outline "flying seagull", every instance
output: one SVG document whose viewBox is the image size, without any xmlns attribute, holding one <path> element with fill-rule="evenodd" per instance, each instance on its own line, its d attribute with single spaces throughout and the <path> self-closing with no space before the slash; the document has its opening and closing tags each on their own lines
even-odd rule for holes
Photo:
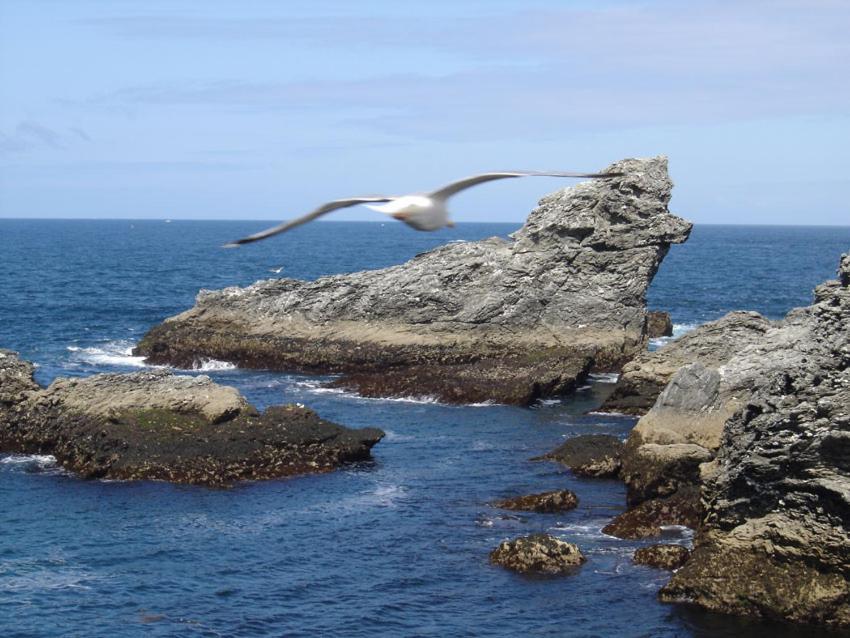
<svg viewBox="0 0 850 638">
<path fill-rule="evenodd" d="M 494 180 L 532 176 L 569 177 L 574 178 L 607 178 L 620 176 L 624 173 L 587 173 L 565 172 L 511 171 L 478 174 L 451 183 L 430 193 L 399 196 L 367 196 L 346 198 L 327 202 L 304 216 L 284 222 L 276 226 L 226 244 L 225 247 L 232 247 L 257 241 L 285 232 L 335 210 L 362 204 L 373 210 L 386 214 L 407 224 L 417 230 L 431 231 L 454 226 L 448 215 L 447 202 L 450 197 L 473 186 Z"/>
</svg>

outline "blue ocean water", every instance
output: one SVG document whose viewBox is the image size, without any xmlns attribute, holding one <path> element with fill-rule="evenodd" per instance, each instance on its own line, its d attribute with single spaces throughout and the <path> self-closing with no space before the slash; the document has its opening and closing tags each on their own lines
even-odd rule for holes
<svg viewBox="0 0 850 638">
<path fill-rule="evenodd" d="M 634 419 L 589 413 L 613 387 L 600 378 L 570 398 L 525 409 L 502 406 L 451 407 L 427 402 L 367 399 L 319 388 L 316 377 L 219 368 L 203 372 L 238 388 L 259 406 L 294 401 L 305 403 L 327 418 L 352 426 L 377 426 L 388 432 L 369 462 L 331 474 L 249 484 L 221 490 L 153 483 L 83 481 L 63 472 L 44 457 L 0 456 L 0 636 L 482 636 L 721 636 L 805 636 L 801 629 L 743 621 L 656 602 L 656 591 L 667 579 L 666 573 L 630 564 L 631 553 L 642 543 L 605 537 L 599 529 L 624 508 L 624 489 L 617 481 L 581 480 L 551 464 L 528 460 L 581 433 L 627 434 Z M 221 243 L 265 227 L 263 222 L 0 220 L 0 344 L 38 363 L 37 380 L 46 384 L 56 377 L 139 369 L 143 364 L 128 351 L 149 326 L 190 306 L 199 288 L 219 288 L 276 276 L 305 277 L 391 265 L 444 242 L 508 234 L 516 225 L 465 224 L 433 234 L 417 233 L 400 224 L 316 223 L 278 239 L 234 250 L 220 250 Z M 839 254 L 850 249 L 850 228 L 697 226 L 687 244 L 672 247 L 649 293 L 649 307 L 671 311 L 678 332 L 734 309 L 755 309 L 773 318 L 811 301 L 811 287 L 834 275 Z M 579 544 L 590 559 L 576 575 L 559 579 L 527 579 L 488 565 L 487 555 L 503 538 L 545 530 Z M 576 510 L 560 515 L 509 514 L 488 505 L 496 498 L 556 488 L 572 488 L 582 500 Z M 672 541 L 688 542 L 685 532 L 670 530 Z"/>
</svg>

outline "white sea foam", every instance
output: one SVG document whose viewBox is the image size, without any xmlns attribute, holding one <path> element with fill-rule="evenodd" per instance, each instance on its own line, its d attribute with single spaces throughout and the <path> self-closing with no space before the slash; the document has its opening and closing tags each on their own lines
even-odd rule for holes
<svg viewBox="0 0 850 638">
<path fill-rule="evenodd" d="M 588 375 L 588 379 L 593 382 L 602 383 L 617 383 L 619 376 L 619 374 L 611 372 L 612 373 L 592 373 Z"/>
<path fill-rule="evenodd" d="M 689 323 L 679 324 L 673 323 L 672 336 L 667 336 L 655 338 L 649 340 L 649 350 L 656 350 L 675 340 L 681 336 L 695 329 L 700 324 L 694 323 Z"/>
<path fill-rule="evenodd" d="M 213 359 L 207 359 L 198 364 L 193 364 L 193 370 L 204 371 L 220 371 L 236 369 L 236 365 L 230 362 Z"/>
<path fill-rule="evenodd" d="M 55 457 L 51 455 L 42 455 L 38 454 L 24 455 L 19 455 L 15 454 L 0 458 L 0 464 L 9 465 L 35 465 L 41 468 L 44 468 L 56 465 L 57 461 Z"/>
<path fill-rule="evenodd" d="M 19 471 L 27 472 L 44 473 L 52 475 L 65 474 L 65 470 L 59 466 L 55 457 L 51 455 L 33 454 L 29 455 L 21 454 L 14 454 L 0 457 L 0 467 L 6 466 L 10 471 L 21 472 Z"/>
<path fill-rule="evenodd" d="M 145 364 L 144 357 L 133 356 L 132 351 L 134 346 L 133 342 L 126 340 L 117 340 L 104 343 L 100 346 L 82 347 L 73 345 L 66 348 L 72 354 L 72 358 L 89 364 L 109 366 L 140 367 L 158 367 Z"/>
</svg>

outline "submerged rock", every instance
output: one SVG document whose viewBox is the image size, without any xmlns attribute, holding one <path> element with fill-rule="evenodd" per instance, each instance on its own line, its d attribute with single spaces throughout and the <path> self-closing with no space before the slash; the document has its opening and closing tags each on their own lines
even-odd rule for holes
<svg viewBox="0 0 850 638">
<path fill-rule="evenodd" d="M 642 415 L 653 407 L 659 395 L 677 371 L 686 365 L 698 362 L 707 367 L 717 368 L 745 347 L 760 340 L 772 323 L 756 312 L 732 312 L 718 320 L 704 324 L 655 351 L 644 351 L 624 366 L 613 392 L 606 400 L 600 410 L 606 411 Z"/>
<path fill-rule="evenodd" d="M 103 374 L 81 379 L 57 379 L 47 389 L 22 381 L 17 372 L 26 369 L 25 362 L 8 366 L 12 354 L 5 352 L 0 369 L 0 394 L 6 395 L 10 388 L 25 386 L 15 402 L 0 409 L 0 451 L 10 453 L 41 453 L 54 455 L 62 466 L 86 478 L 149 479 L 220 486 L 238 481 L 274 478 L 296 474 L 329 471 L 346 462 L 369 459 L 371 447 L 383 437 L 383 431 L 371 428 L 352 430 L 321 419 L 315 412 L 299 405 L 272 406 L 261 414 L 233 388 L 217 385 L 205 376 L 178 376 L 162 370 L 122 374 Z"/>
<path fill-rule="evenodd" d="M 548 534 L 536 534 L 502 542 L 495 550 L 490 553 L 490 562 L 524 574 L 559 575 L 573 573 L 586 559 L 576 545 L 558 539 Z"/>
<path fill-rule="evenodd" d="M 570 490 L 560 490 L 522 496 L 501 500 L 494 503 L 495 507 L 503 509 L 525 511 L 531 511 L 539 513 L 555 513 L 568 511 L 578 506 L 578 496 Z"/>
<path fill-rule="evenodd" d="M 609 435 L 580 435 L 569 439 L 554 450 L 532 460 L 550 460 L 558 462 L 570 468 L 574 474 L 581 476 L 605 478 L 618 476 L 621 466 L 621 457 L 624 447 L 623 442 L 616 437 Z"/>
<path fill-rule="evenodd" d="M 453 403 L 488 401 L 521 404 L 571 391 L 589 370 L 615 370 L 646 346 L 645 293 L 671 243 L 685 242 L 692 224 L 668 213 L 671 186 L 665 157 L 622 160 L 605 170 L 626 173 L 621 177 L 585 182 L 544 197 L 523 226 L 508 239 L 496 237 L 481 241 L 451 243 L 422 254 L 399 266 L 311 280 L 277 279 L 216 291 L 200 291 L 195 307 L 156 326 L 143 338 L 135 352 L 153 362 L 189 367 L 206 358 L 230 361 L 240 366 L 323 373 L 342 373 L 335 385 L 373 396 L 431 396 Z"/>
<path fill-rule="evenodd" d="M 704 522 L 696 535 L 693 555 L 661 592 L 662 601 L 690 601 L 710 610 L 834 626 L 850 626 L 850 258 L 846 254 L 841 260 L 839 279 L 817 287 L 813 306 L 796 309 L 755 344 L 741 350 L 719 369 L 717 390 L 705 393 L 693 388 L 694 416 L 724 406 L 737 406 L 725 421 L 716 460 L 702 467 L 702 495 L 707 508 Z M 706 403 L 697 409 L 697 396 L 702 396 Z"/>
<path fill-rule="evenodd" d="M 632 560 L 636 564 L 644 565 L 672 571 L 680 568 L 687 560 L 690 555 L 690 551 L 686 547 L 675 544 L 659 544 L 637 549 Z"/>
</svg>

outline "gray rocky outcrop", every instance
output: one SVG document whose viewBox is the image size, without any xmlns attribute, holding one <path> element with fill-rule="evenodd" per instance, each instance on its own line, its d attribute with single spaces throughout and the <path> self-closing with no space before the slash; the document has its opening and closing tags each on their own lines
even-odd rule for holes
<svg viewBox="0 0 850 638">
<path fill-rule="evenodd" d="M 576 545 L 556 538 L 548 534 L 535 534 L 501 542 L 499 546 L 490 553 L 490 562 L 523 574 L 562 575 L 573 573 L 586 559 Z"/>
<path fill-rule="evenodd" d="M 499 500 L 494 503 L 495 508 L 520 511 L 531 511 L 539 513 L 557 513 L 571 510 L 578 506 L 578 496 L 570 490 L 558 490 L 554 491 L 539 493 Z"/>
<path fill-rule="evenodd" d="M 644 351 L 624 366 L 613 392 L 604 403 L 600 410 L 641 415 L 650 410 L 675 373 L 684 366 L 698 362 L 707 367 L 717 368 L 744 348 L 760 340 L 772 323 L 756 312 L 742 312 L 731 312 L 720 319 L 702 325 L 654 351 Z"/>
<path fill-rule="evenodd" d="M 661 591 L 663 601 L 689 601 L 711 610 L 801 622 L 850 627 L 850 260 L 846 254 L 841 260 L 838 279 L 816 287 L 814 305 L 791 311 L 782 322 L 766 331 L 762 339 L 745 348 L 714 370 L 717 376 L 700 373 L 705 387 L 691 384 L 679 402 L 698 420 L 706 414 L 722 415 L 722 431 L 715 460 L 699 468 L 705 516 L 697 532 L 693 555 Z"/>
<path fill-rule="evenodd" d="M 206 358 L 230 361 L 241 366 L 342 374 L 335 384 L 372 396 L 431 395 L 450 402 L 492 401 L 525 404 L 542 397 L 570 392 L 589 370 L 615 370 L 646 346 L 645 292 L 671 243 L 685 242 L 692 225 L 667 211 L 672 187 L 665 157 L 622 160 L 605 170 L 624 173 L 621 177 L 585 182 L 544 197 L 523 226 L 509 238 L 447 244 L 394 267 L 304 281 L 285 278 L 258 282 L 248 287 L 200 292 L 193 308 L 156 326 L 142 340 L 135 351 L 151 362 L 188 367 Z"/>
<path fill-rule="evenodd" d="M 370 448 L 384 436 L 382 431 L 371 428 L 352 430 L 321 419 L 315 412 L 299 405 L 271 406 L 261 414 L 233 388 L 217 385 L 205 376 L 180 376 L 161 370 L 122 374 L 103 374 L 85 378 L 60 378 L 44 389 L 31 380 L 32 366 L 9 351 L 1 351 L 0 366 L 0 452 L 53 454 L 62 466 L 86 478 L 149 479 L 220 486 L 243 480 L 268 479 L 296 474 L 329 471 L 346 462 L 370 459 Z"/>
<path fill-rule="evenodd" d="M 562 444 L 550 452 L 532 460 L 548 460 L 555 461 L 570 468 L 573 473 L 579 476 L 602 478 L 612 478 L 618 476 L 621 466 L 621 458 L 624 447 L 623 442 L 616 437 L 609 435 L 579 435 L 568 439 Z"/>
</svg>

